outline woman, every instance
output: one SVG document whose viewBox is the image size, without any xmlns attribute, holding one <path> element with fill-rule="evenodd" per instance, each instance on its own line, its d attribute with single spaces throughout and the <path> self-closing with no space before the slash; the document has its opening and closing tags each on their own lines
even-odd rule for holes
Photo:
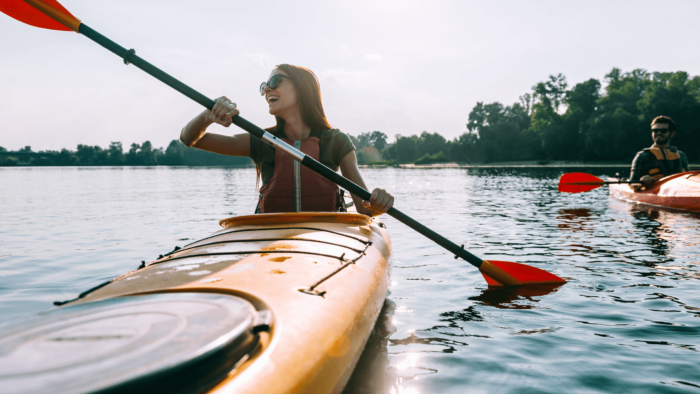
<svg viewBox="0 0 700 394">
<path fill-rule="evenodd" d="M 236 104 L 225 97 L 220 97 L 211 111 L 206 110 L 194 118 L 182 129 L 180 140 L 188 146 L 226 155 L 251 157 L 255 163 L 262 184 L 257 213 L 315 211 L 334 211 L 339 210 L 338 187 L 334 184 L 256 138 L 247 133 L 228 136 L 205 132 L 213 122 L 229 128 L 233 117 L 239 114 Z M 261 85 L 260 91 L 268 103 L 269 113 L 275 116 L 277 125 L 266 130 L 337 172 L 339 167 L 342 175 L 363 188 L 367 188 L 359 172 L 354 146 L 347 135 L 329 125 L 322 106 L 319 83 L 314 73 L 305 68 L 281 63 L 272 71 L 269 80 Z M 392 207 L 394 198 L 383 189 L 375 188 L 369 201 L 363 201 L 353 194 L 352 198 L 359 213 L 371 216 L 376 216 L 386 212 Z"/>
</svg>

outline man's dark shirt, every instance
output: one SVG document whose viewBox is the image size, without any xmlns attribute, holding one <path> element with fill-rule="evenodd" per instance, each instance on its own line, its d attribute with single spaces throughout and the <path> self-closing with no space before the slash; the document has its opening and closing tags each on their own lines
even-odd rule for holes
<svg viewBox="0 0 700 394">
<path fill-rule="evenodd" d="M 686 155 L 675 147 L 671 147 L 668 149 L 679 154 L 680 158 L 675 166 L 672 166 L 678 168 L 669 168 L 669 166 L 664 163 L 657 163 L 657 159 L 653 153 L 647 150 L 645 150 L 638 152 L 632 164 L 632 168 L 630 178 L 633 181 L 639 181 L 642 176 L 649 175 L 650 170 L 658 166 L 662 173 L 666 176 L 686 171 L 689 169 L 689 163 Z"/>
</svg>

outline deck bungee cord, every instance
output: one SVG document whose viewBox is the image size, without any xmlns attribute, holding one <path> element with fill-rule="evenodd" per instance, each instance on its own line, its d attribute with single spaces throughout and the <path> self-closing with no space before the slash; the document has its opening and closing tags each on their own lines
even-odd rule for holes
<svg viewBox="0 0 700 394">
<path fill-rule="evenodd" d="M 304 289 L 299 289 L 299 291 L 308 294 L 322 296 L 327 292 L 319 292 L 316 288 L 335 275 L 346 268 L 350 265 L 354 264 L 358 261 L 364 256 L 366 256 L 366 251 L 371 245 L 371 243 L 366 246 L 365 250 L 361 253 L 354 259 L 345 261 L 343 265 L 334 271 L 318 281 L 308 288 L 308 290 Z M 340 257 L 341 260 L 345 260 L 344 258 L 345 254 Z"/>
<path fill-rule="evenodd" d="M 323 232 L 327 233 L 341 236 L 349 238 L 357 241 L 363 244 L 371 243 L 369 240 L 346 234 L 325 229 L 320 228 L 308 227 L 293 227 L 280 227 L 266 228 L 270 231 L 281 230 L 302 230 Z M 179 247 L 168 254 L 174 253 L 176 251 L 185 250 L 190 249 L 190 245 L 193 245 L 199 242 L 224 235 L 236 233 L 261 231 L 259 229 L 244 229 L 240 230 L 234 230 L 222 232 L 216 234 L 208 237 L 203 238 L 197 241 L 192 242 L 180 248 Z"/>
<path fill-rule="evenodd" d="M 275 228 L 245 229 L 222 232 L 193 242 L 181 248 L 176 246 L 174 250 L 164 255 L 159 255 L 157 259 L 149 263 L 142 261 L 141 265 L 134 271 L 130 271 L 100 284 L 81 293 L 74 299 L 63 301 L 55 301 L 53 305 L 60 306 L 65 305 L 84 298 L 91 293 L 124 277 L 136 271 L 153 266 L 184 259 L 206 257 L 234 255 L 275 254 L 301 254 L 318 256 L 340 261 L 341 266 L 310 286 L 299 288 L 300 292 L 312 295 L 323 296 L 327 291 L 320 292 L 314 289 L 350 265 L 354 264 L 362 258 L 373 243 L 369 240 L 338 232 L 325 229 L 309 227 L 277 227 Z M 352 259 L 347 259 L 344 253 L 339 256 L 313 252 L 289 249 L 265 250 L 267 249 L 221 252 L 213 252 L 178 255 L 182 253 L 200 248 L 237 243 L 274 242 L 276 241 L 303 242 L 317 243 L 347 249 L 359 255 Z M 202 241 L 235 233 L 252 232 L 267 232 L 277 230 L 311 230 L 323 233 L 327 233 L 348 238 L 361 243 L 365 245 L 364 249 L 357 249 L 350 246 L 328 241 L 310 239 L 282 237 L 276 238 L 250 238 L 219 241 L 195 245 Z"/>
<path fill-rule="evenodd" d="M 313 242 L 327 245 L 340 246 L 351 250 L 357 253 L 362 253 L 362 250 L 343 245 L 338 244 L 327 241 L 310 239 L 300 238 L 253 238 L 249 239 L 240 239 L 220 241 L 203 244 L 188 248 L 178 249 L 177 253 L 197 248 L 207 246 L 219 245 L 228 244 L 250 242 L 261 242 L 265 241 L 269 242 L 286 240 L 291 241 L 296 241 Z M 159 257 L 159 261 L 160 259 L 163 257 Z"/>
</svg>

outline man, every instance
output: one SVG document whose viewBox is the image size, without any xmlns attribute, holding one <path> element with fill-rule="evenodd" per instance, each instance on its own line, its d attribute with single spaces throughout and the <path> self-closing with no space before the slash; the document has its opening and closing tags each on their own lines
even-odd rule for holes
<svg viewBox="0 0 700 394">
<path fill-rule="evenodd" d="M 650 148 L 646 148 L 642 151 L 638 152 L 632 164 L 632 168 L 630 180 L 642 182 L 630 185 L 634 190 L 638 190 L 643 186 L 648 188 L 656 181 L 664 177 L 674 174 L 688 171 L 689 166 L 687 156 L 676 148 L 670 145 L 671 138 L 675 135 L 675 123 L 671 118 L 664 116 L 658 116 L 651 122 L 653 144 Z"/>
</svg>

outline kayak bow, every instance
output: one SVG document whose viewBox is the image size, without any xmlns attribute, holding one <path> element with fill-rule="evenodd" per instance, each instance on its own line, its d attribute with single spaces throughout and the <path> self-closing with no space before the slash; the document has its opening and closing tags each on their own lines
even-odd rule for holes
<svg viewBox="0 0 700 394">
<path fill-rule="evenodd" d="M 391 261 L 391 242 L 384 224 L 366 216 L 349 213 L 286 213 L 244 216 L 222 220 L 223 230 L 175 251 L 126 274 L 64 306 L 0 325 L 0 383 L 3 393 L 117 393 L 121 392 L 216 393 L 339 393 L 348 381 L 379 315 L 388 290 Z"/>
</svg>

